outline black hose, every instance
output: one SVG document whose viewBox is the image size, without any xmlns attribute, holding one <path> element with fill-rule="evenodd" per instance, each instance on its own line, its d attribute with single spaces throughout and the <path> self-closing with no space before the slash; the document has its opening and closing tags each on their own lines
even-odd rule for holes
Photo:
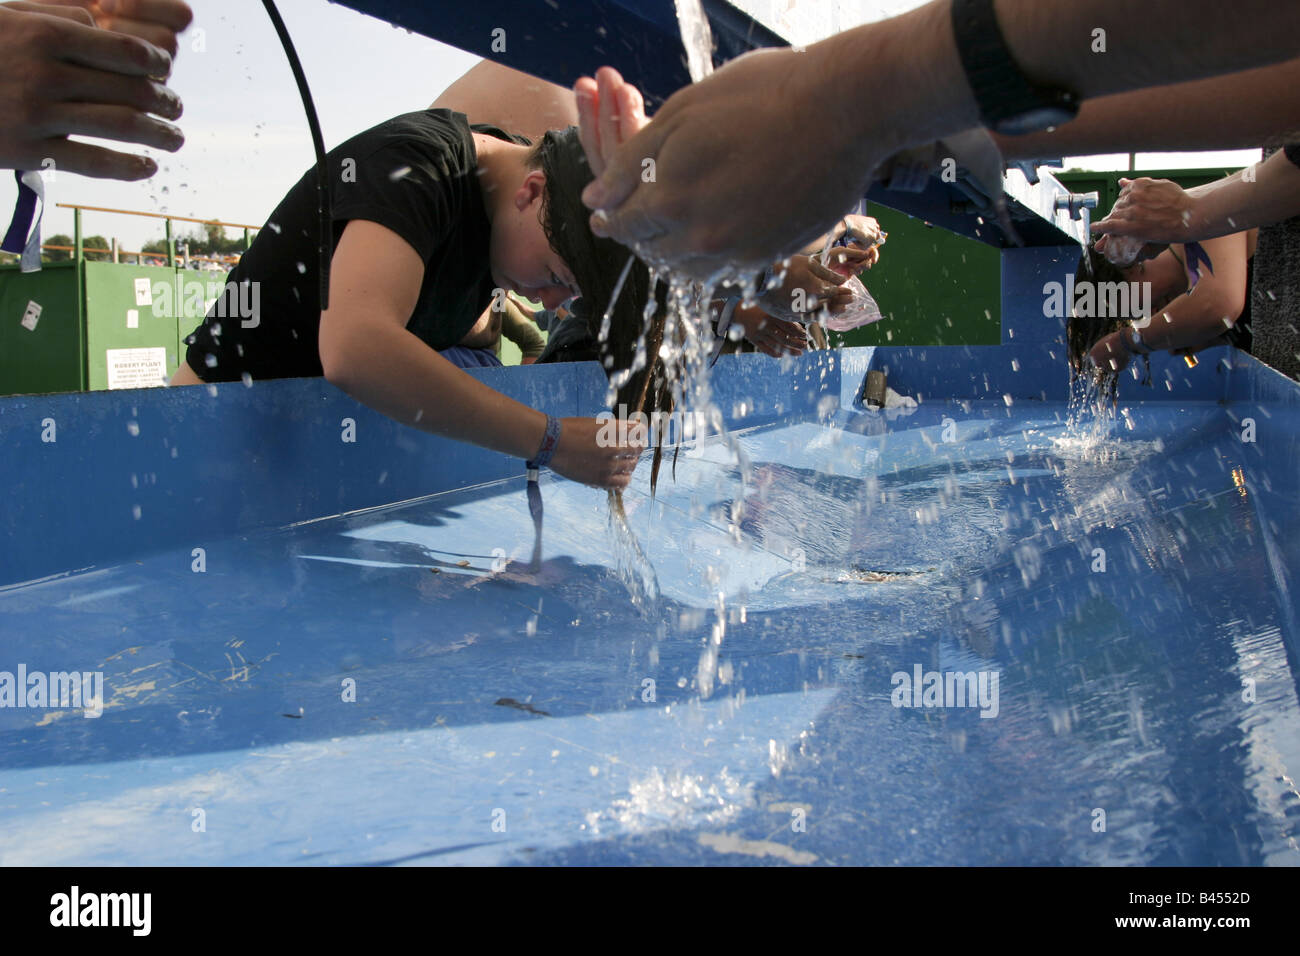
<svg viewBox="0 0 1300 956">
<path fill-rule="evenodd" d="M 316 164 L 318 199 L 318 245 L 320 280 L 320 309 L 325 312 L 329 305 L 330 268 L 332 253 L 332 218 L 328 179 L 329 175 L 322 134 L 312 96 L 300 61 L 284 23 L 273 0 L 263 0 L 263 4 L 279 37 L 298 87 L 305 110 L 311 133 L 316 156 Z"/>
</svg>

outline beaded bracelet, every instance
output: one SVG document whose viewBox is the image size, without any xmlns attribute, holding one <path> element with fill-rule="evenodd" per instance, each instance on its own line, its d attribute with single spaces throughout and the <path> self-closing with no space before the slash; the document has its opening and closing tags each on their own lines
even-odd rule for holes
<svg viewBox="0 0 1300 956">
<path fill-rule="evenodd" d="M 538 452 L 533 459 L 526 461 L 529 481 L 536 481 L 541 468 L 548 466 L 557 448 L 561 432 L 561 421 L 548 413 L 545 433 Z"/>
</svg>

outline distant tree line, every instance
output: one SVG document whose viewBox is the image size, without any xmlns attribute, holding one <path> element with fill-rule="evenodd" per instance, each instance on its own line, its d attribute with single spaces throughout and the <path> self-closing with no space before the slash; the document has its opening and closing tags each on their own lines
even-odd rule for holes
<svg viewBox="0 0 1300 956">
<path fill-rule="evenodd" d="M 213 224 L 204 224 L 176 236 L 175 240 L 178 252 L 188 243 L 190 256 L 221 256 L 242 255 L 245 249 L 242 235 L 236 238 L 228 238 L 223 227 Z M 83 236 L 83 249 L 102 249 L 110 252 L 85 252 L 85 259 L 92 261 L 111 261 L 111 241 L 101 235 Z M 164 237 L 144 243 L 139 252 L 165 257 L 167 253 L 167 242 Z M 74 238 L 63 233 L 46 237 L 44 245 L 73 247 Z M 44 250 L 43 261 L 52 262 L 66 261 L 72 258 L 71 251 L 53 250 Z"/>
</svg>

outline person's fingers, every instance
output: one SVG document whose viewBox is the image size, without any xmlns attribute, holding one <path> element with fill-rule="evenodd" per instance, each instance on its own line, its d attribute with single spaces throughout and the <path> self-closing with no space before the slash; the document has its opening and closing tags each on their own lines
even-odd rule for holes
<svg viewBox="0 0 1300 956">
<path fill-rule="evenodd" d="M 95 26 L 95 19 L 88 10 L 80 6 L 65 6 L 55 3 L 13 2 L 3 4 L 5 9 L 20 12 L 34 13 L 62 18 L 91 27 Z"/>
<path fill-rule="evenodd" d="M 167 50 L 174 58 L 177 52 L 176 34 L 188 27 L 194 17 L 188 5 L 178 0 L 119 0 L 115 3 L 108 0 L 43 0 L 50 9 L 75 10 L 101 29 L 136 36 Z"/>
<path fill-rule="evenodd" d="M 52 38 L 52 48 L 58 50 L 62 60 L 97 69 L 132 76 L 167 76 L 171 72 L 172 58 L 166 51 L 140 38 L 50 17 L 51 22 L 57 25 L 57 35 Z"/>
<path fill-rule="evenodd" d="M 594 235 L 613 239 L 625 245 L 636 243 L 651 243 L 655 240 L 666 235 L 668 231 L 666 227 L 649 216 L 644 210 L 637 207 L 623 207 L 610 210 L 602 209 L 592 213 L 590 220 L 590 226 Z"/>
<path fill-rule="evenodd" d="M 162 25 L 175 32 L 181 32 L 189 26 L 193 19 L 193 11 L 188 5 L 180 0 L 99 0 L 99 8 L 109 17 L 120 17 L 128 20 L 143 21 Z"/>
<path fill-rule="evenodd" d="M 129 107 L 141 112 L 153 114 L 169 119 L 177 119 L 183 114 L 183 104 L 175 93 L 161 84 L 144 78 L 113 75 L 72 65 L 64 65 L 52 72 L 46 82 L 49 98 L 57 102 L 100 104 Z"/>
<path fill-rule="evenodd" d="M 597 180 L 603 175 L 606 165 L 601 150 L 597 116 L 599 91 L 596 81 L 589 77 L 582 77 L 575 83 L 574 90 L 579 119 L 579 138 L 593 173 Z"/>
<path fill-rule="evenodd" d="M 53 139 L 45 142 L 40 154 L 53 160 L 59 172 L 68 172 L 93 178 L 135 181 L 149 178 L 157 172 L 157 164 L 148 157 L 117 152 L 101 147 L 64 139 Z"/>
<path fill-rule="evenodd" d="M 104 20 L 100 25 L 103 29 L 140 38 L 168 52 L 173 58 L 177 55 L 179 47 L 176 32 L 169 28 L 152 22 L 112 17 Z"/>
<path fill-rule="evenodd" d="M 1107 234 L 1128 235 L 1127 230 L 1132 230 L 1132 223 L 1128 221 L 1128 216 L 1122 211 L 1118 212 L 1112 211 L 1111 215 L 1091 225 L 1090 230 L 1093 234 L 1103 235 Z"/>
<path fill-rule="evenodd" d="M 164 121 L 150 117 L 136 110 L 124 106 L 81 103 L 67 103 L 56 106 L 42 123 L 40 132 L 51 135 L 72 135 L 89 136 L 152 147 L 174 152 L 184 146 L 184 137 L 180 129 Z"/>
<path fill-rule="evenodd" d="M 815 277 L 832 286 L 837 287 L 843 283 L 846 278 L 830 269 L 815 258 L 809 257 L 807 263 L 809 272 Z"/>
<path fill-rule="evenodd" d="M 625 82 L 619 90 L 619 128 L 620 144 L 636 135 L 648 122 L 644 113 L 644 100 L 639 90 L 633 85 Z"/>
<path fill-rule="evenodd" d="M 611 67 L 602 67 L 597 72 L 597 80 L 599 88 L 598 125 L 602 155 L 607 164 L 622 143 L 619 126 L 620 91 L 622 84 L 622 77 Z"/>
<path fill-rule="evenodd" d="M 851 269 L 855 273 L 863 268 L 870 258 L 875 247 L 865 248 L 851 246 L 834 249 L 828 257 L 827 266 L 838 274 L 845 275 L 839 269 L 846 268 Z"/>
<path fill-rule="evenodd" d="M 668 132 L 658 122 L 647 122 L 644 128 L 620 148 L 609 149 L 602 143 L 606 166 L 602 174 L 585 188 L 581 198 L 589 209 L 610 211 L 623 205 L 636 191 L 641 181 L 642 162 L 645 158 L 657 158 L 662 140 Z M 674 248 L 680 243 L 666 242 L 663 246 L 673 248 L 675 255 L 685 251 Z"/>
</svg>

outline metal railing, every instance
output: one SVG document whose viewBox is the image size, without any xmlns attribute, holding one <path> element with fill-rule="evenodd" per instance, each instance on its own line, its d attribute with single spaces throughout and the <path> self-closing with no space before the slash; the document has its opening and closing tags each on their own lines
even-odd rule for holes
<svg viewBox="0 0 1300 956">
<path fill-rule="evenodd" d="M 226 222 L 215 219 L 203 219 L 174 215 L 73 204 L 58 203 L 56 207 L 74 210 L 74 243 L 71 247 L 59 245 L 42 245 L 43 249 L 72 252 L 74 261 L 82 261 L 86 252 L 103 253 L 117 257 L 134 255 L 141 264 L 146 257 L 161 258 L 165 256 L 167 266 L 174 268 L 177 260 L 176 242 L 172 222 L 181 222 L 243 230 L 243 247 L 246 252 L 252 243 L 252 234 L 260 230 L 261 226 Z M 82 212 L 90 212 L 132 216 L 165 220 L 165 230 L 166 252 L 133 252 L 117 248 L 116 240 L 112 249 L 86 248 L 83 241 Z M 187 254 L 186 261 L 205 261 L 231 264 L 237 261 L 237 256 L 191 256 Z"/>
</svg>

